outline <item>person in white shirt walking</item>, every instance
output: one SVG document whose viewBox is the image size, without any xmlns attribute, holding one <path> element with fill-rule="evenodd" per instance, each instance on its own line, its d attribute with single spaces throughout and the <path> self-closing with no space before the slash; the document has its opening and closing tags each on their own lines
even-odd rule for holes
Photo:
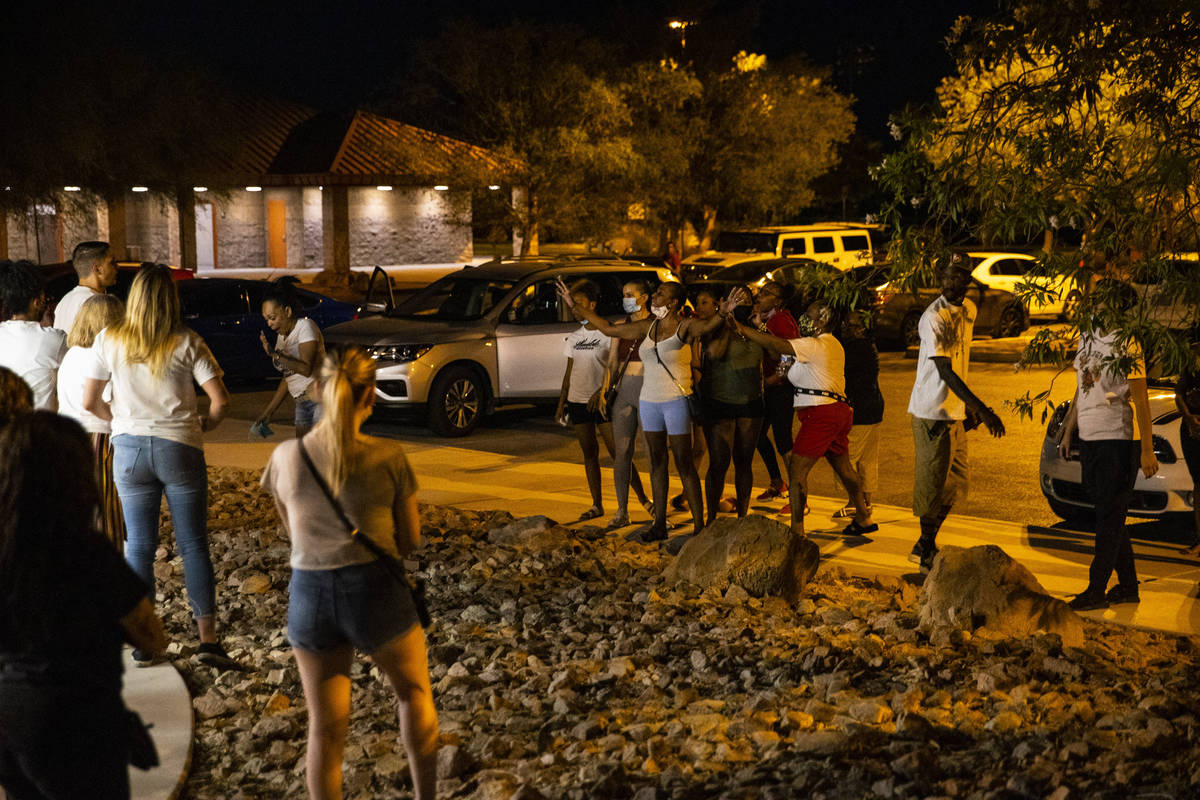
<svg viewBox="0 0 1200 800">
<path fill-rule="evenodd" d="M 970 346 L 977 309 L 966 295 L 971 280 L 968 262 L 961 253 L 955 253 L 942 262 L 939 271 L 943 292 L 927 307 L 918 324 L 920 343 L 916 376 L 908 410 L 911 416 L 914 436 L 914 485 L 913 512 L 920 520 L 920 536 L 909 557 L 925 575 L 931 568 L 937 552 L 936 536 L 953 505 L 966 496 L 968 472 L 966 431 L 982 423 L 994 437 L 1005 435 L 1005 428 L 998 415 L 973 393 L 966 384 Z"/>
<path fill-rule="evenodd" d="M 94 455 L 94 468 L 100 492 L 100 518 L 101 530 L 118 551 L 123 551 L 125 536 L 124 518 L 113 477 L 112 464 L 111 423 L 87 411 L 82 405 L 86 370 L 94 357 L 91 349 L 96 336 L 104 329 L 119 322 L 124 317 L 124 303 L 114 295 L 98 294 L 90 298 L 83 304 L 67 337 L 68 350 L 62 361 L 58 374 L 57 389 L 60 414 L 76 419 L 90 436 Z M 106 386 L 102 395 L 106 402 L 111 402 L 111 386 Z"/>
<path fill-rule="evenodd" d="M 76 316 L 85 302 L 92 297 L 103 293 L 116 282 L 117 272 L 110 246 L 107 242 L 97 241 L 85 241 L 75 246 L 72 256 L 72 264 L 80 282 L 59 300 L 54 312 L 54 327 L 69 335 Z"/>
<path fill-rule="evenodd" d="M 41 321 L 47 305 L 43 278 L 37 267 L 28 261 L 1 261 L 0 266 L 0 306 L 9 318 L 0 324 L 0 365 L 9 368 L 29 384 L 34 396 L 34 409 L 58 411 L 56 388 L 57 372 L 66 350 L 66 336 L 62 331 L 42 326 Z"/>
<path fill-rule="evenodd" d="M 1102 328 L 1098 318 L 1081 324 L 1082 331 L 1074 363 L 1078 388 L 1062 427 L 1058 450 L 1064 459 L 1070 459 L 1072 438 L 1078 433 L 1082 483 L 1095 505 L 1095 547 L 1087 588 L 1068 603 L 1075 610 L 1096 610 L 1120 603 L 1137 603 L 1140 599 L 1133 551 L 1125 521 L 1139 469 L 1148 479 L 1158 472 L 1158 464 L 1154 449 L 1144 358 L 1138 341 Z M 1125 308 L 1137 301 L 1133 288 L 1111 280 L 1097 285 L 1097 294 L 1116 298 Z M 1119 582 L 1110 590 L 1107 585 L 1115 570 Z"/>
<path fill-rule="evenodd" d="M 261 312 L 268 326 L 277 336 L 273 347 L 265 333 L 260 333 L 260 340 L 264 350 L 284 377 L 267 406 L 257 419 L 255 424 L 269 421 L 287 394 L 291 394 L 294 404 L 295 437 L 299 438 L 309 431 L 318 420 L 320 413 L 316 375 L 325 353 L 323 337 L 317 325 L 309 318 L 300 316 L 301 307 L 298 296 L 291 284 L 285 281 L 277 281 L 264 293 Z"/>
</svg>

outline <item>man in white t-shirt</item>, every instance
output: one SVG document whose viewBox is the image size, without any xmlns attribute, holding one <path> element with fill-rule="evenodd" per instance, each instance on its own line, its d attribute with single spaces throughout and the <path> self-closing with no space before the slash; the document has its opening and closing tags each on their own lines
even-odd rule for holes
<svg viewBox="0 0 1200 800">
<path fill-rule="evenodd" d="M 1148 479 L 1159 470 L 1154 448 L 1144 361 L 1140 345 L 1133 339 L 1123 340 L 1117 333 L 1092 329 L 1082 333 L 1074 365 L 1077 373 L 1077 390 L 1062 428 L 1059 450 L 1064 459 L 1070 458 L 1072 438 L 1078 432 L 1082 482 L 1095 505 L 1095 545 L 1087 589 L 1068 603 L 1075 610 L 1095 610 L 1119 603 L 1140 602 L 1134 555 L 1125 522 L 1139 468 Z M 1110 590 L 1106 587 L 1115 570 L 1119 583 Z"/>
<path fill-rule="evenodd" d="M 580 520 L 588 520 L 600 517 L 603 511 L 597 430 L 603 438 L 610 455 L 614 452 L 611 423 L 605 421 L 599 411 L 600 391 L 610 348 L 610 338 L 587 322 L 566 337 L 563 350 L 567 362 L 555 418 L 572 425 L 580 445 L 593 505 L 581 515 Z M 577 319 L 583 320 L 579 308 L 594 311 L 599 299 L 599 289 L 592 281 L 580 280 L 570 287 L 573 310 Z"/>
<path fill-rule="evenodd" d="M 942 262 L 939 271 L 943 291 L 927 308 L 919 322 L 920 343 L 916 376 L 908 410 L 912 418 L 915 451 L 913 512 L 920 520 L 921 534 L 908 559 L 919 565 L 922 573 L 927 574 L 937 553 L 936 535 L 955 502 L 966 496 L 968 473 L 966 431 L 982 423 L 996 437 L 1004 436 L 1005 428 L 999 417 L 968 388 L 966 380 L 976 307 L 966 296 L 971 279 L 968 262 L 963 254 L 956 252 Z"/>
<path fill-rule="evenodd" d="M 54 311 L 54 327 L 68 334 L 81 307 L 86 300 L 97 294 L 103 294 L 107 288 L 115 284 L 117 276 L 117 271 L 109 244 L 101 241 L 85 241 L 75 247 L 72 257 L 72 262 L 80 283 L 60 299 Z"/>
</svg>

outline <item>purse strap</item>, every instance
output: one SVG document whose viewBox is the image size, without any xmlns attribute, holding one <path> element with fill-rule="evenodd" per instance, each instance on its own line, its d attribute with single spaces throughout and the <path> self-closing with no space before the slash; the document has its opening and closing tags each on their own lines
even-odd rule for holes
<svg viewBox="0 0 1200 800">
<path fill-rule="evenodd" d="M 672 372 L 662 359 L 657 346 L 659 342 L 653 336 L 654 329 L 659 320 L 655 319 L 651 326 L 650 332 L 646 335 L 651 336 L 655 355 L 660 364 L 669 377 L 685 397 L 691 394 L 691 392 L 685 391 L 681 384 L 675 378 Z M 678 333 L 678 327 L 676 333 Z"/>
<path fill-rule="evenodd" d="M 613 383 L 610 389 L 616 389 L 618 388 L 635 351 L 640 347 L 642 341 L 645 337 L 640 338 L 642 339 L 637 340 L 629 350 L 626 356 L 622 361 Z"/>
<path fill-rule="evenodd" d="M 324 478 L 314 464 L 304 444 L 304 440 L 301 438 L 297 440 L 302 458 L 333 509 L 346 529 L 351 539 L 365 547 L 393 570 L 398 568 L 400 572 L 397 578 L 411 588 L 407 576 L 399 562 L 379 545 L 364 534 L 353 524 L 336 498 Z"/>
</svg>

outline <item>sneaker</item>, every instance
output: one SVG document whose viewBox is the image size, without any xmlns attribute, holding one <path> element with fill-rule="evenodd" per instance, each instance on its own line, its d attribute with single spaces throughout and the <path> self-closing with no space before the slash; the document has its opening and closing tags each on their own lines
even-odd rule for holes
<svg viewBox="0 0 1200 800">
<path fill-rule="evenodd" d="M 939 550 L 935 547 L 924 553 L 919 564 L 919 572 L 923 575 L 928 575 L 932 569 L 936 557 Z"/>
<path fill-rule="evenodd" d="M 1119 584 L 1105 592 L 1105 600 L 1111 605 L 1133 603 L 1140 603 L 1140 598 L 1136 584 L 1132 589 L 1128 589 Z"/>
<path fill-rule="evenodd" d="M 1100 592 L 1092 592 L 1089 590 L 1078 595 L 1068 602 L 1069 607 L 1077 611 L 1085 611 L 1103 609 L 1109 607 L 1109 601 Z"/>
<path fill-rule="evenodd" d="M 196 654 L 192 657 L 194 662 L 222 671 L 231 670 L 241 671 L 245 668 L 238 662 L 229 657 L 221 645 L 216 643 L 202 643 L 198 646 Z"/>
<path fill-rule="evenodd" d="M 914 546 L 908 557 L 909 562 L 919 565 L 919 570 L 922 575 L 927 575 L 930 571 L 939 549 L 934 546 L 927 546 L 919 540 Z"/>
<path fill-rule="evenodd" d="M 853 505 L 846 505 L 834 512 L 831 517 L 834 520 L 853 518 L 857 512 Z M 866 508 L 869 516 L 873 515 L 873 507 L 871 504 L 867 504 Z"/>
<path fill-rule="evenodd" d="M 791 507 L 790 502 L 784 504 L 775 514 L 787 516 L 791 514 Z M 810 514 L 811 508 L 806 504 L 803 511 L 803 515 L 806 516 Z"/>
<path fill-rule="evenodd" d="M 132 652 L 132 657 L 136 666 L 140 668 L 147 667 L 154 665 L 157 659 L 153 653 L 149 651 L 136 648 Z"/>
<path fill-rule="evenodd" d="M 760 502 L 766 502 L 771 500 L 788 496 L 788 490 L 786 485 L 781 482 L 774 482 L 755 499 Z"/>
</svg>

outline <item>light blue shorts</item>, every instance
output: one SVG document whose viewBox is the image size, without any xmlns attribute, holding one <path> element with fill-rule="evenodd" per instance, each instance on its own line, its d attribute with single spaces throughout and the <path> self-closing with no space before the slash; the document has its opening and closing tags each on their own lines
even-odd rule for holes
<svg viewBox="0 0 1200 800">
<path fill-rule="evenodd" d="M 692 430 L 692 423 L 686 397 L 678 397 L 669 401 L 663 402 L 651 402 L 643 400 L 639 402 L 639 416 L 643 432 L 661 432 L 665 430 L 669 435 L 690 435 Z"/>
</svg>

